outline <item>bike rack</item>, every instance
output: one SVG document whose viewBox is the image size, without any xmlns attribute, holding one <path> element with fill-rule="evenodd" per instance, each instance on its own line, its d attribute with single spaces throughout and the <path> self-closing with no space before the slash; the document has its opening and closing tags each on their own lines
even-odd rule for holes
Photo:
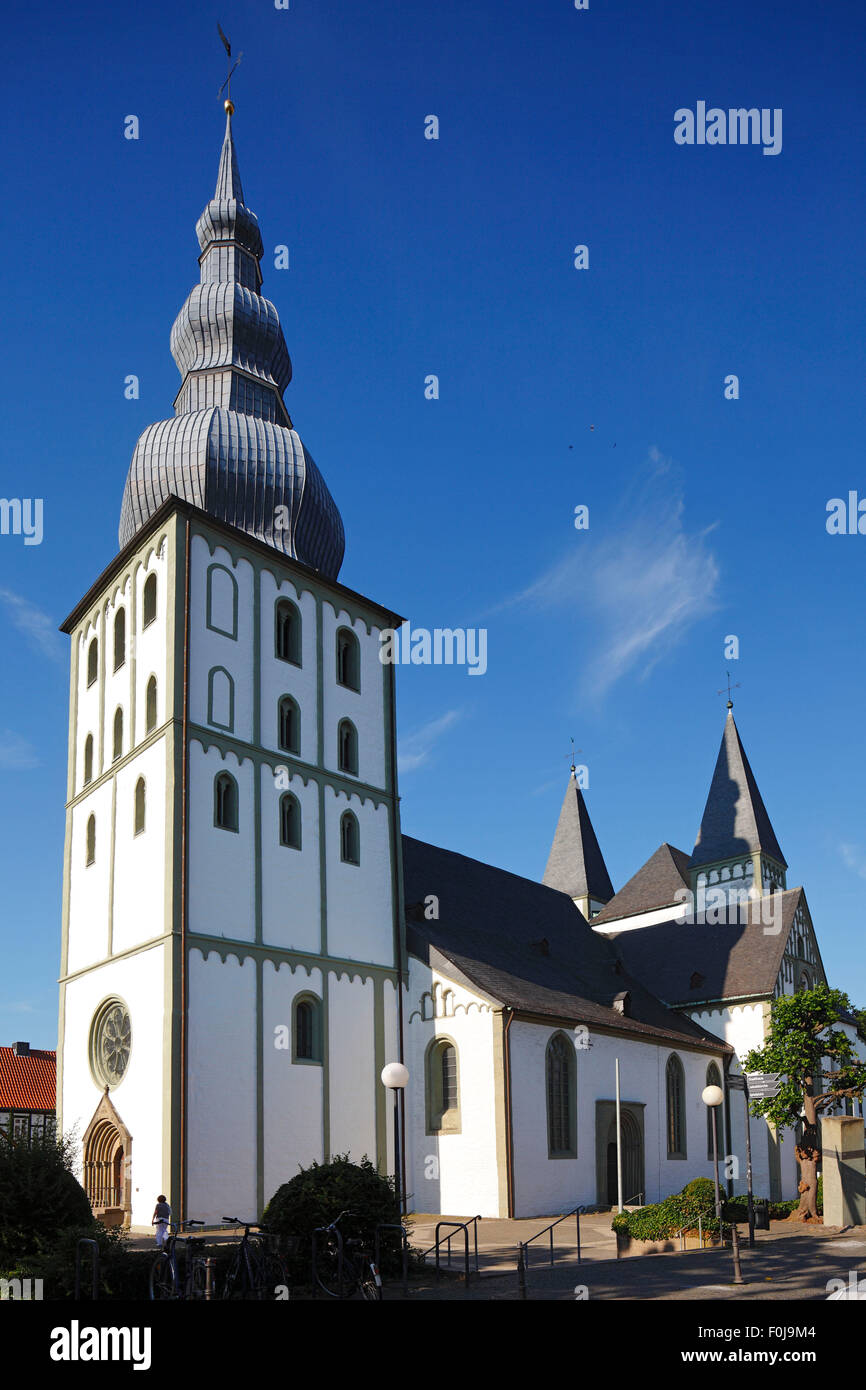
<svg viewBox="0 0 866 1390">
<path fill-rule="evenodd" d="M 329 1236 L 336 1236 L 338 1248 L 337 1252 L 339 1300 L 343 1300 L 343 1238 L 339 1229 L 329 1229 Z M 316 1228 L 312 1234 L 312 1298 L 317 1299 L 316 1257 L 318 1252 L 317 1234 L 328 1228 Z"/>
<path fill-rule="evenodd" d="M 517 1263 L 518 1285 L 521 1297 L 526 1297 L 526 1272 L 529 1267 L 529 1248 L 532 1242 L 549 1233 L 549 1263 L 552 1268 L 555 1262 L 555 1255 L 553 1231 L 558 1224 L 572 1216 L 576 1218 L 577 1264 L 582 1263 L 581 1246 L 580 1215 L 586 1208 L 582 1204 L 562 1215 L 525 1242 L 519 1242 L 517 1249 Z"/>
<path fill-rule="evenodd" d="M 374 1256 L 375 1264 L 381 1276 L 380 1261 L 380 1232 L 388 1230 L 399 1231 L 401 1235 L 402 1256 L 402 1284 L 404 1296 L 408 1296 L 408 1233 L 402 1224 L 388 1223 L 378 1223 L 375 1230 Z"/>
<path fill-rule="evenodd" d="M 75 1260 L 75 1277 L 74 1294 L 75 1300 L 79 1300 L 81 1296 L 81 1265 L 82 1247 L 89 1247 L 91 1251 L 92 1275 L 92 1300 L 97 1302 L 99 1295 L 99 1269 L 100 1265 L 98 1244 L 95 1240 L 88 1238 L 82 1238 L 77 1241 Z"/>
</svg>

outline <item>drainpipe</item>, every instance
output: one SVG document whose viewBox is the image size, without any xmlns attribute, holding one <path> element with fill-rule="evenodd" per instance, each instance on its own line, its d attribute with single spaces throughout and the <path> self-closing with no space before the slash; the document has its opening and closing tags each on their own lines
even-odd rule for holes
<svg viewBox="0 0 866 1390">
<path fill-rule="evenodd" d="M 510 1028 L 514 1015 L 514 1010 L 507 1006 L 508 1010 L 504 1031 L 505 1094 L 506 1122 L 506 1166 L 508 1219 L 514 1219 L 515 1211 L 515 1185 L 513 1139 L 512 1095 L 511 1076 Z"/>
</svg>

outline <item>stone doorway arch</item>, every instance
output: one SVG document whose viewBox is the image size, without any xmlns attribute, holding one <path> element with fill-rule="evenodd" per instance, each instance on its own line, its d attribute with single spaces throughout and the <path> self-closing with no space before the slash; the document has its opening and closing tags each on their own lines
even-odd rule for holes
<svg viewBox="0 0 866 1390">
<path fill-rule="evenodd" d="M 111 1101 L 107 1086 L 83 1137 L 84 1187 L 95 1216 L 107 1226 L 129 1226 L 131 1218 L 131 1160 L 132 1138 Z"/>
</svg>

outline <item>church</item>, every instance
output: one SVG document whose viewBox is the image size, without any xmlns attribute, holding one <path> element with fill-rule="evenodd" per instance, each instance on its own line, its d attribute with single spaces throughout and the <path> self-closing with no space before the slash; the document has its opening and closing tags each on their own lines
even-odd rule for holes
<svg viewBox="0 0 866 1390">
<path fill-rule="evenodd" d="M 81 1140 L 81 1176 L 95 1213 L 108 1222 L 149 1230 L 156 1194 L 167 1193 L 176 1219 L 254 1218 L 297 1168 L 345 1151 L 393 1173 L 397 1138 L 410 1211 L 528 1217 L 617 1200 L 616 1072 L 620 1074 L 622 1200 L 651 1202 L 712 1171 L 712 1139 L 701 1091 L 739 1069 L 738 1058 L 763 1038 L 773 995 L 825 979 L 804 889 L 787 887 L 785 862 L 730 712 L 693 853 L 665 844 L 615 893 L 576 776 L 571 774 L 542 884 L 402 835 L 397 780 L 394 664 L 380 660 L 382 638 L 405 621 L 396 611 L 339 583 L 345 540 L 339 509 L 284 404 L 292 366 L 276 307 L 261 294 L 263 245 L 257 219 L 244 200 L 229 103 L 215 190 L 197 222 L 200 277 L 176 317 L 169 342 L 182 379 L 171 417 L 148 426 L 135 446 L 122 498 L 117 554 L 64 621 L 71 657 L 58 1056 L 58 1123 Z M 775 1197 L 795 1195 L 794 1146 L 753 1120 L 754 1191 Z M 732 1190 L 745 1188 L 742 1094 L 726 1091 L 718 1142 Z M 396 1060 L 409 1069 L 395 1136 L 393 1106 L 379 1073 Z M 703 906 L 710 897 L 737 906 L 737 924 L 719 924 Z"/>
</svg>

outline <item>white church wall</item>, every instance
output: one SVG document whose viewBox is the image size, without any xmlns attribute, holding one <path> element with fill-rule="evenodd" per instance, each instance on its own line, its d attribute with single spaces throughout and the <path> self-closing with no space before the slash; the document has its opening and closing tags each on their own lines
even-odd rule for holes
<svg viewBox="0 0 866 1390">
<path fill-rule="evenodd" d="M 132 645 L 132 576 L 128 573 L 112 586 L 104 606 L 105 615 L 104 628 L 105 637 L 104 670 L 105 695 L 104 700 L 104 732 L 105 766 L 109 767 L 114 760 L 114 728 L 117 711 L 121 710 L 122 722 L 121 758 L 129 753 L 133 740 L 131 708 L 131 682 L 130 678 Z M 123 664 L 115 670 L 115 622 L 121 609 L 124 614 L 125 639 Z"/>
<path fill-rule="evenodd" d="M 168 576 L 168 543 L 164 538 L 157 538 L 155 548 L 152 543 L 147 548 L 143 565 L 135 567 L 135 743 L 141 742 L 147 735 L 146 718 L 146 692 L 151 676 L 156 678 L 156 728 L 160 727 L 169 717 L 167 681 L 168 646 L 173 639 L 174 616 L 169 611 Z M 144 619 L 144 587 L 150 575 L 156 575 L 156 617 L 145 626 Z"/>
<path fill-rule="evenodd" d="M 406 1091 L 407 1119 L 407 1182 L 414 1211 L 459 1215 L 506 1216 L 500 1208 L 500 1187 L 497 1158 L 494 1065 L 494 1014 L 489 1001 L 410 956 L 408 999 L 406 1010 L 406 1064 L 411 1076 Z M 435 1038 L 448 1038 L 456 1048 L 460 1121 L 459 1132 L 428 1133 L 427 1066 L 428 1050 Z"/>
<path fill-rule="evenodd" d="M 206 728 L 209 724 L 209 674 L 220 668 L 228 673 L 234 687 L 234 708 L 231 734 L 249 743 L 253 738 L 253 672 L 254 668 L 253 593 L 254 576 L 252 564 L 242 558 L 236 565 L 227 549 L 217 544 L 212 552 L 203 536 L 193 535 L 191 545 L 190 604 L 189 719 Z"/>
<path fill-rule="evenodd" d="M 375 1069 L 375 1018 L 373 981 L 344 973 L 329 972 L 327 1013 L 330 1132 L 330 1150 L 332 1154 L 349 1152 L 353 1161 L 358 1162 L 365 1154 L 375 1163 L 377 1159 L 376 1126 L 376 1090 L 382 1086 Z"/>
<path fill-rule="evenodd" d="M 85 785 L 84 776 L 85 761 L 84 750 L 88 735 L 93 737 L 93 753 L 92 778 L 97 779 L 102 773 L 101 682 L 99 673 L 95 682 L 88 684 L 88 654 L 91 643 L 95 638 L 99 644 L 99 662 L 97 670 L 101 671 L 104 654 L 103 645 L 104 625 L 101 610 L 95 621 L 87 621 L 78 638 L 78 658 L 76 746 L 76 772 L 75 791 L 80 792 Z M 111 744 L 105 750 L 105 761 L 111 761 Z"/>
<path fill-rule="evenodd" d="M 320 951 L 322 934 L 321 909 L 319 822 L 319 796 L 317 783 L 298 774 L 277 776 L 275 768 L 264 764 L 261 769 L 261 829 L 262 921 L 263 940 L 269 944 L 314 954 Z M 301 850 L 280 844 L 280 798 L 287 790 L 297 798 L 301 808 Z"/>
<path fill-rule="evenodd" d="M 591 922 L 592 928 L 601 934 L 606 935 L 671 921 L 672 922 L 682 921 L 686 910 L 685 905 L 680 904 L 661 907 L 622 918 L 602 923 Z"/>
<path fill-rule="evenodd" d="M 596 1102 L 615 1100 L 615 1058 L 620 1060 L 622 1102 L 644 1104 L 644 1201 L 654 1202 L 682 1189 L 686 1182 L 698 1176 L 712 1176 L 712 1160 L 707 1158 L 706 1110 L 700 1098 L 711 1056 L 683 1048 L 636 1041 L 599 1032 L 589 1033 L 589 1048 L 575 1046 L 577 1097 L 577 1159 L 548 1158 L 546 1049 L 556 1032 L 573 1035 L 573 1030 L 515 1020 L 510 1031 L 513 1087 L 513 1116 L 516 1216 L 552 1215 L 576 1205 L 597 1203 Z M 671 1052 L 676 1052 L 683 1066 L 685 1082 L 686 1159 L 668 1159 L 666 1133 L 666 1065 Z M 624 1192 L 624 1201 L 639 1194 Z"/>
<path fill-rule="evenodd" d="M 215 745 L 205 751 L 201 743 L 194 738 L 190 740 L 189 773 L 189 931 L 250 941 L 255 937 L 255 901 L 254 766 L 251 758 L 240 761 L 232 752 L 223 756 Z M 234 776 L 238 786 L 238 832 L 219 828 L 214 824 L 214 779 L 221 770 Z"/>
<path fill-rule="evenodd" d="M 261 665 L 261 704 L 260 723 L 263 747 L 278 750 L 278 702 L 283 695 L 291 695 L 300 708 L 300 758 L 313 766 L 317 761 L 317 721 L 318 713 L 317 690 L 316 607 L 315 597 L 307 589 L 299 593 L 289 580 L 283 580 L 279 585 L 270 570 L 262 570 L 260 582 Z M 283 597 L 293 601 L 301 614 L 301 667 L 275 656 L 275 609 L 277 601 Z"/>
<path fill-rule="evenodd" d="M 280 1185 L 296 1175 L 300 1166 L 308 1167 L 312 1161 L 323 1162 L 323 1085 L 324 1067 L 322 1063 L 294 1061 L 292 1043 L 293 1001 L 300 994 L 312 994 L 322 1000 L 322 973 L 317 968 L 309 971 L 299 965 L 294 971 L 287 965 L 277 966 L 267 959 L 263 966 L 263 1005 L 264 1201 L 268 1202 Z M 282 1045 L 287 1039 L 281 1029 L 288 1029 L 288 1047 Z"/>
<path fill-rule="evenodd" d="M 215 1222 L 225 1215 L 254 1220 L 257 1215 L 256 1168 L 256 1010 L 255 963 L 250 957 L 240 964 L 236 956 L 229 954 L 224 964 L 215 950 L 205 957 L 201 951 L 192 948 L 189 959 L 187 1183 L 189 1217 Z"/>
<path fill-rule="evenodd" d="M 170 924 L 165 921 L 166 827 L 166 767 L 167 747 L 165 738 L 160 738 L 119 769 L 116 777 L 112 949 L 116 953 L 132 948 L 170 929 Z M 145 783 L 145 829 L 138 834 L 135 830 L 135 808 L 136 786 L 141 777 Z"/>
<path fill-rule="evenodd" d="M 377 787 L 385 785 L 384 718 L 383 709 L 385 668 L 379 660 L 381 629 L 373 626 L 368 634 L 366 625 L 360 618 L 353 623 L 348 613 L 323 600 L 323 617 L 324 766 L 330 770 L 337 771 L 337 733 L 340 720 L 348 717 L 356 727 L 358 735 L 358 775 L 360 780 Z M 360 693 L 336 683 L 336 634 L 340 627 L 350 628 L 358 639 L 360 650 Z"/>
<path fill-rule="evenodd" d="M 131 1028 L 131 1048 L 124 1080 L 109 1092 L 111 1101 L 132 1138 L 132 1225 L 149 1228 L 156 1196 L 167 1189 L 169 1175 L 162 1169 L 163 1057 L 165 946 L 161 944 L 115 961 L 68 982 L 65 992 L 64 1034 L 59 1043 L 64 1051 L 62 1121 L 65 1133 L 77 1126 L 79 1143 L 103 1095 L 103 1086 L 93 1078 L 89 1062 L 90 1027 L 98 1007 L 109 997 L 119 996 L 129 1009 Z"/>
<path fill-rule="evenodd" d="M 328 934 L 328 951 L 333 956 L 385 965 L 394 964 L 394 938 L 391 861 L 391 841 L 387 806 L 383 802 L 377 806 L 369 797 L 350 796 L 325 786 L 325 828 Z M 340 818 L 348 809 L 357 817 L 360 837 L 360 864 L 349 864 L 341 861 Z"/>
<path fill-rule="evenodd" d="M 109 951 L 109 904 L 110 900 L 113 782 L 110 778 L 80 800 L 72 809 L 67 971 L 73 973 L 103 959 Z M 93 863 L 87 864 L 87 825 L 91 814 L 95 819 L 95 855 Z"/>
</svg>

